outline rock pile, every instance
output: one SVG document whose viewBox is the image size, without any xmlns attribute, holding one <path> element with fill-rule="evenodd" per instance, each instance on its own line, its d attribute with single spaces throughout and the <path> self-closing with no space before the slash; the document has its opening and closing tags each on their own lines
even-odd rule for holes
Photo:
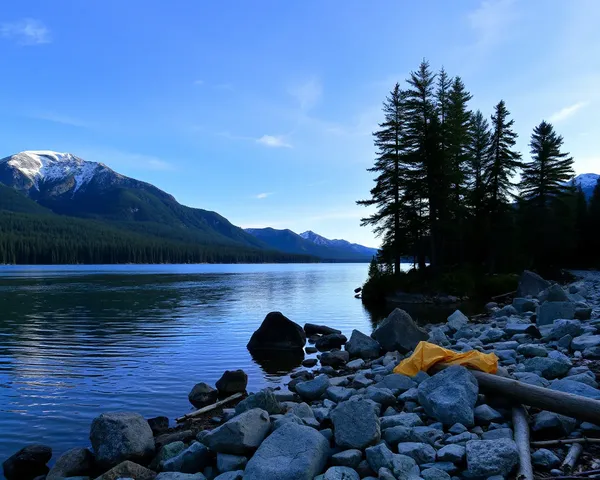
<svg viewBox="0 0 600 480">
<path fill-rule="evenodd" d="M 302 348 L 308 334 L 322 352 L 318 368 L 293 372 L 288 392 L 266 389 L 249 396 L 234 408 L 224 409 L 219 427 L 196 434 L 188 429 L 165 435 L 162 417 L 148 421 L 133 413 L 106 413 L 94 420 L 90 435 L 93 451 L 75 448 L 61 456 L 47 475 L 47 480 L 72 477 L 105 480 L 121 478 L 169 480 L 314 480 L 400 479 L 405 480 L 495 479 L 514 478 L 519 459 L 511 425 L 511 406 L 501 399 L 483 395 L 474 376 L 465 367 L 453 366 L 431 376 L 422 371 L 412 378 L 392 373 L 394 368 L 423 339 L 459 351 L 495 352 L 499 359 L 499 375 L 558 391 L 600 399 L 596 375 L 589 369 L 588 361 L 600 359 L 600 318 L 597 318 L 600 286 L 583 281 L 564 288 L 550 284 L 530 271 L 524 273 L 519 286 L 520 295 L 507 305 L 488 304 L 489 319 L 475 324 L 458 310 L 443 325 L 417 326 L 406 312 L 397 309 L 369 336 L 354 329 L 349 340 L 338 331 L 322 325 L 307 324 L 304 329 L 279 313 L 269 314 L 251 342 L 253 348 Z M 46 447 L 36 445 L 25 448 L 3 463 L 7 480 L 44 478 L 52 451 Z M 531 429 L 537 438 L 600 433 L 600 427 L 543 410 L 532 415 Z M 194 405 L 203 405 L 219 396 L 246 390 L 247 377 L 242 371 L 227 372 L 214 388 L 199 383 L 189 395 Z M 556 475 L 567 450 L 542 448 L 531 452 L 535 467 Z"/>
</svg>

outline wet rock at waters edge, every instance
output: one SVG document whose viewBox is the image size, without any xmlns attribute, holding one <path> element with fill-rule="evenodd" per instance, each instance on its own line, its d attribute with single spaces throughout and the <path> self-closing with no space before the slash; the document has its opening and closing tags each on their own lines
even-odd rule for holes
<svg viewBox="0 0 600 480">
<path fill-rule="evenodd" d="M 474 425 L 474 408 L 478 394 L 478 385 L 476 379 L 466 368 L 459 366 L 454 366 L 445 369 L 421 383 L 418 388 L 419 401 L 427 414 L 446 425 L 451 425 L 458 423 L 468 426 Z"/>
<path fill-rule="evenodd" d="M 312 480 L 324 470 L 329 454 L 330 448 L 329 443 L 322 434 L 312 428 L 291 423 L 281 427 L 271 434 L 260 446 L 248 463 L 244 473 L 244 480 Z"/>
<path fill-rule="evenodd" d="M 345 350 L 349 353 L 351 357 L 357 357 L 366 360 L 376 358 L 379 356 L 381 348 L 377 341 L 363 333 L 355 329 L 352 332 L 350 339 L 345 346 Z"/>
<path fill-rule="evenodd" d="M 302 366 L 306 367 L 307 368 L 311 368 L 317 365 L 318 361 L 317 359 L 313 358 L 309 358 L 302 361 Z"/>
<path fill-rule="evenodd" d="M 319 375 L 313 380 L 298 383 L 295 387 L 296 391 L 300 396 L 303 400 L 311 401 L 319 399 L 325 392 L 330 385 L 329 377 L 326 375 Z"/>
<path fill-rule="evenodd" d="M 248 380 L 247 374 L 242 370 L 240 369 L 236 370 L 226 370 L 221 377 L 215 384 L 220 396 L 229 396 L 238 393 L 242 393 L 246 391 Z"/>
<path fill-rule="evenodd" d="M 467 326 L 469 322 L 468 317 L 465 316 L 460 310 L 456 310 L 454 313 L 447 318 L 447 324 L 453 331 L 457 331 L 462 328 Z"/>
<path fill-rule="evenodd" d="M 378 442 L 381 437 L 380 421 L 378 415 L 379 408 L 375 402 L 368 400 L 360 400 L 356 401 L 351 400 L 340 403 L 331 413 L 331 417 L 334 427 L 334 432 L 336 445 L 343 448 L 348 448 L 363 449 Z"/>
<path fill-rule="evenodd" d="M 327 366 L 331 366 L 336 369 L 340 368 L 346 364 L 349 361 L 350 355 L 347 351 L 334 350 L 336 351 L 326 352 L 321 355 L 320 361 L 322 365 Z"/>
<path fill-rule="evenodd" d="M 131 461 L 127 460 L 120 463 L 102 475 L 96 478 L 96 480 L 115 480 L 131 478 L 137 480 L 155 480 L 157 474 L 151 470 Z"/>
<path fill-rule="evenodd" d="M 407 353 L 413 350 L 420 341 L 428 340 L 428 336 L 427 332 L 416 325 L 408 313 L 403 310 L 396 308 L 387 318 L 382 321 L 371 336 L 379 343 L 383 350 L 388 351 L 398 351 L 401 353 Z"/>
<path fill-rule="evenodd" d="M 37 444 L 25 446 L 2 463 L 4 474 L 7 480 L 32 480 L 36 477 L 48 473 L 49 469 L 46 465 L 52 457 L 52 449 L 46 446 Z"/>
<path fill-rule="evenodd" d="M 169 421 L 168 417 L 164 416 L 157 416 L 159 417 L 148 418 L 147 421 L 154 435 L 159 435 L 163 433 L 169 429 Z"/>
<path fill-rule="evenodd" d="M 473 440 L 466 443 L 466 454 L 468 470 L 469 474 L 478 477 L 489 477 L 495 475 L 500 475 L 504 476 L 508 475 L 519 462 L 519 456 L 516 444 L 513 440 L 505 439 L 500 439 L 496 440 Z"/>
<path fill-rule="evenodd" d="M 531 296 L 535 297 L 542 291 L 550 286 L 550 282 L 546 281 L 536 273 L 526 270 L 521 275 L 517 289 L 516 296 L 519 297 L 524 297 Z"/>
<path fill-rule="evenodd" d="M 237 415 L 252 409 L 258 408 L 266 411 L 270 414 L 277 414 L 282 413 L 284 409 L 277 399 L 272 390 L 266 388 L 249 396 L 236 405 L 235 410 Z"/>
<path fill-rule="evenodd" d="M 188 448 L 179 453 L 179 454 L 160 463 L 160 470 L 165 471 L 187 473 L 189 474 L 198 472 L 202 470 L 209 464 L 210 454 L 206 446 L 198 442 L 193 442 Z"/>
<path fill-rule="evenodd" d="M 195 385 L 187 396 L 191 404 L 196 408 L 200 408 L 205 406 L 210 405 L 216 402 L 218 397 L 218 391 L 209 385 L 203 382 L 202 382 Z"/>
<path fill-rule="evenodd" d="M 315 346 L 319 351 L 326 351 L 334 349 L 338 349 L 342 347 L 347 341 L 347 337 L 341 334 L 329 334 L 321 337 L 316 341 Z"/>
<path fill-rule="evenodd" d="M 340 334 L 343 333 L 339 330 L 323 325 L 318 325 L 309 323 L 305 323 L 304 328 L 305 333 L 309 336 L 317 334 L 320 335 Z"/>
<path fill-rule="evenodd" d="M 250 351 L 259 350 L 277 350 L 302 349 L 306 342 L 306 336 L 304 331 L 301 326 L 292 321 L 279 312 L 270 312 L 265 318 L 259 328 L 253 334 L 247 346 Z"/>
<path fill-rule="evenodd" d="M 140 414 L 127 412 L 111 412 L 102 414 L 93 420 L 90 432 L 90 438 L 97 464 L 102 468 L 110 468 L 126 460 L 130 460 L 142 463 L 148 463 L 152 458 L 155 452 L 155 445 L 152 431 L 147 421 Z"/>
<path fill-rule="evenodd" d="M 213 430 L 204 437 L 203 443 L 213 451 L 223 453 L 238 455 L 242 455 L 253 452 L 262 442 L 269 432 L 271 425 L 268 411 L 257 408 L 245 412 L 233 418 L 224 424 Z"/>
<path fill-rule="evenodd" d="M 72 448 L 59 457 L 55 464 L 51 469 L 46 478 L 46 480 L 61 480 L 65 477 L 85 476 L 91 474 L 94 468 L 94 455 L 86 448 Z"/>
</svg>

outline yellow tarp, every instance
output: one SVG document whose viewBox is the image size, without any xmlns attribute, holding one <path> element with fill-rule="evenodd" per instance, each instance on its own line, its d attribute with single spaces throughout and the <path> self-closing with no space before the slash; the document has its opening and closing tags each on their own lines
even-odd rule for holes
<svg viewBox="0 0 600 480">
<path fill-rule="evenodd" d="M 453 365 L 461 365 L 470 368 L 493 374 L 497 373 L 498 363 L 498 358 L 494 353 L 485 354 L 475 350 L 461 353 L 450 350 L 428 342 L 421 341 L 417 346 L 412 355 L 394 368 L 393 372 L 397 374 L 403 374 L 411 377 L 415 375 L 420 371 L 426 371 L 437 363 L 443 363 Z"/>
</svg>

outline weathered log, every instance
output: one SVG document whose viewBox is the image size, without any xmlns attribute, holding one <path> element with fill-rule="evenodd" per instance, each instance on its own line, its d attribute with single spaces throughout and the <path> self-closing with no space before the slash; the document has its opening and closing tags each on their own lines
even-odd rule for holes
<svg viewBox="0 0 600 480">
<path fill-rule="evenodd" d="M 514 433 L 514 437 L 519 455 L 519 469 L 517 477 L 518 480 L 534 480 L 533 471 L 531 459 L 529 427 L 527 415 L 523 406 L 519 406 L 512 409 L 512 416 Z"/>
<path fill-rule="evenodd" d="M 495 300 L 503 298 L 514 295 L 516 295 L 517 292 L 516 291 L 512 291 L 506 293 L 491 297 L 492 300 Z"/>
<path fill-rule="evenodd" d="M 542 441 L 531 442 L 531 447 L 536 448 L 558 446 L 564 445 L 579 444 L 600 444 L 600 438 L 574 438 L 572 439 L 562 439 Z"/>
<path fill-rule="evenodd" d="M 184 415 L 178 418 L 176 418 L 176 422 L 180 423 L 215 409 L 227 403 L 243 396 L 243 393 L 239 392 L 230 396 L 211 405 L 206 406 L 199 409 L 193 412 Z"/>
<path fill-rule="evenodd" d="M 470 370 L 478 382 L 481 390 L 497 394 L 501 397 L 522 404 L 561 414 L 584 421 L 600 425 L 600 401 L 585 397 L 553 390 L 528 384 L 511 379 L 474 370 Z"/>
<path fill-rule="evenodd" d="M 568 474 L 572 473 L 580 456 L 583 451 L 583 445 L 580 443 L 575 443 L 571 445 L 571 446 L 566 457 L 561 466 L 563 472 Z"/>
</svg>

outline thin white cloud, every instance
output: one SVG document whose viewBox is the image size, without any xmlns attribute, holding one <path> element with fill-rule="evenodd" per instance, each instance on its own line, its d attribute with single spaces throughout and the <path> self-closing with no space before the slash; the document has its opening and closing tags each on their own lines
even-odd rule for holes
<svg viewBox="0 0 600 480">
<path fill-rule="evenodd" d="M 481 50 L 487 50 L 499 44 L 507 35 L 507 31 L 515 17 L 515 12 L 514 8 L 515 0 L 485 0 L 480 3 L 478 8 L 468 14 L 467 19 L 469 24 L 474 31 L 476 36 L 476 47 Z"/>
<path fill-rule="evenodd" d="M 13 22 L 8 22 L 0 24 L 0 36 L 15 41 L 18 45 L 27 46 L 31 46 L 45 44 L 51 42 L 51 37 L 49 29 L 40 21 L 32 18 L 27 18 Z"/>
<path fill-rule="evenodd" d="M 256 140 L 256 142 L 265 146 L 275 148 L 280 148 L 282 147 L 291 149 L 292 145 L 286 142 L 285 138 L 282 136 L 263 135 L 262 137 Z"/>
<path fill-rule="evenodd" d="M 194 85 L 198 86 L 202 86 L 204 83 L 204 81 L 200 79 L 193 81 Z"/>
<path fill-rule="evenodd" d="M 321 98 L 322 92 L 322 86 L 320 81 L 315 76 L 302 83 L 293 86 L 288 89 L 289 94 L 296 98 L 302 110 L 305 111 L 309 110 L 315 106 Z"/>
<path fill-rule="evenodd" d="M 274 192 L 262 192 L 264 193 L 260 193 L 255 196 L 256 199 L 264 199 L 272 195 L 273 195 Z"/>
<path fill-rule="evenodd" d="M 584 108 L 587 104 L 587 102 L 578 102 L 574 104 L 566 107 L 565 107 L 558 111 L 552 114 L 549 118 L 550 122 L 557 123 L 565 120 L 571 117 L 577 113 L 580 109 Z"/>
<path fill-rule="evenodd" d="M 70 126 L 82 128 L 86 128 L 90 126 L 89 123 L 77 118 L 66 115 L 59 114 L 52 112 L 35 112 L 27 115 L 29 118 L 51 122 Z"/>
<path fill-rule="evenodd" d="M 72 153 L 86 160 L 103 163 L 118 172 L 120 168 L 135 170 L 172 171 L 176 170 L 176 166 L 165 160 L 155 156 L 131 152 L 108 149 L 86 149 L 84 148 Z"/>
</svg>

